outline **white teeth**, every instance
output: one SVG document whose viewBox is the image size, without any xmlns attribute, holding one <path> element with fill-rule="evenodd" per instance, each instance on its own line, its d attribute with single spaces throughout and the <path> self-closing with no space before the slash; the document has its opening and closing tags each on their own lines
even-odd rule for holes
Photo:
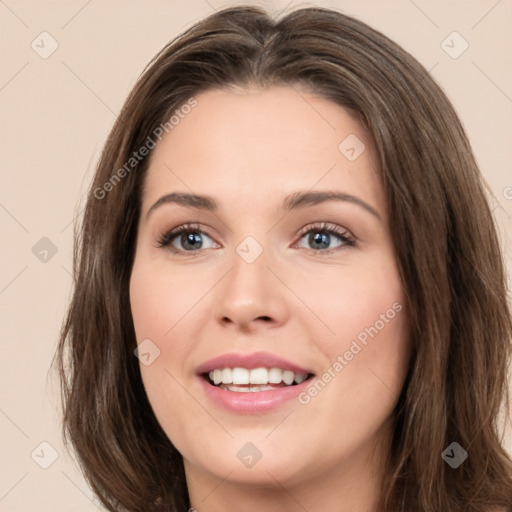
<svg viewBox="0 0 512 512">
<path fill-rule="evenodd" d="M 232 371 L 232 382 L 233 384 L 238 385 L 249 384 L 249 370 L 244 368 L 234 368 Z"/>
<path fill-rule="evenodd" d="M 265 368 L 255 368 L 257 369 L 252 369 L 250 372 L 250 378 L 249 380 L 250 384 L 267 384 L 268 382 L 268 370 Z"/>
<path fill-rule="evenodd" d="M 246 387 L 230 386 L 226 386 L 223 388 L 229 391 L 240 392 L 257 392 L 269 390 L 273 390 L 275 388 L 271 386 L 252 386 Z"/>
<path fill-rule="evenodd" d="M 302 383 L 307 378 L 308 374 L 304 373 L 296 374 L 292 371 L 278 368 L 271 368 L 269 369 L 262 367 L 249 370 L 249 369 L 237 367 L 233 368 L 216 369 L 209 372 L 209 378 L 216 385 L 223 385 L 224 388 L 233 391 L 260 391 L 274 388 L 266 385 L 271 384 L 279 384 L 282 382 L 287 385 L 298 384 Z M 251 385 L 250 387 L 242 388 L 236 386 Z M 230 389 L 232 387 L 237 389 Z"/>
<path fill-rule="evenodd" d="M 233 375 L 232 377 L 233 372 L 232 369 L 228 368 L 224 368 L 226 369 L 222 369 L 222 383 L 225 384 L 229 384 L 233 382 Z"/>
<path fill-rule="evenodd" d="M 306 376 L 305 374 L 296 374 L 294 378 L 295 383 L 299 384 L 303 382 L 305 380 Z"/>
<path fill-rule="evenodd" d="M 269 372 L 269 378 L 268 383 L 279 384 L 283 379 L 283 371 L 278 368 L 271 368 Z"/>
<path fill-rule="evenodd" d="M 294 372 L 290 371 L 284 371 L 283 374 L 283 381 L 286 383 L 284 384 L 291 385 L 294 381 Z"/>
</svg>

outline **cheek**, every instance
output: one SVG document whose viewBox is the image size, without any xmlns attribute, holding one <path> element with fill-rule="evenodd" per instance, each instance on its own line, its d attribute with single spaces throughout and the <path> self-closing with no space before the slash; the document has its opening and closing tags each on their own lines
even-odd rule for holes
<svg viewBox="0 0 512 512">
<path fill-rule="evenodd" d="M 371 427 L 379 424 L 390 414 L 401 391 L 408 367 L 410 350 L 408 331 L 408 313 L 398 272 L 392 260 L 381 259 L 379 265 L 370 265 L 331 276 L 327 294 L 314 293 L 309 295 L 317 300 L 312 302 L 333 335 L 324 335 L 319 347 L 325 356 L 326 363 L 323 374 L 318 376 L 317 385 L 309 387 L 301 403 L 313 405 L 312 409 L 321 408 L 322 402 L 341 403 L 340 407 L 333 407 L 330 412 L 321 414 L 332 416 L 332 422 L 347 425 L 347 413 L 351 416 L 350 424 Z"/>
<path fill-rule="evenodd" d="M 369 354 L 385 344 L 382 340 L 389 339 L 388 346 L 403 341 L 406 316 L 403 289 L 394 260 L 389 253 L 383 251 L 370 257 L 355 257 L 357 263 L 346 267 L 340 266 L 336 269 L 328 268 L 319 273 L 304 276 L 294 282 L 294 290 L 297 294 L 315 315 L 317 325 L 325 327 L 318 339 L 318 344 L 322 346 L 324 352 L 332 358 L 350 349 L 352 341 L 357 339 L 362 347 L 369 348 L 371 339 L 380 339 L 381 343 L 372 345 L 372 350 L 365 350 Z"/>
<path fill-rule="evenodd" d="M 322 414 L 328 423 L 339 425 L 345 436 L 347 443 L 357 445 L 361 438 L 369 438 L 387 421 L 395 407 L 403 386 L 408 369 L 410 350 L 408 335 L 408 318 L 407 309 L 399 289 L 394 291 L 390 288 L 375 288 L 371 298 L 351 301 L 350 315 L 344 319 L 340 319 L 336 325 L 338 335 L 335 342 L 331 342 L 326 349 L 330 363 L 315 385 L 308 389 L 300 403 L 309 404 L 311 415 Z M 325 404 L 338 404 L 326 411 Z"/>
<path fill-rule="evenodd" d="M 171 339 L 173 329 L 194 305 L 200 297 L 202 288 L 195 283 L 192 287 L 185 277 L 183 272 L 179 273 L 172 269 L 172 266 L 160 263 L 153 263 L 142 258 L 139 262 L 136 258 L 130 281 L 130 301 L 132 314 L 137 337 L 137 341 L 152 336 L 161 340 Z"/>
<path fill-rule="evenodd" d="M 188 322 L 195 323 L 193 306 L 204 292 L 188 285 L 184 276 L 150 263 L 146 260 L 135 260 L 130 281 L 130 302 L 136 337 L 140 352 L 144 342 L 150 355 L 148 365 L 143 356 L 140 360 L 140 367 L 143 384 L 151 406 L 158 420 L 179 451 L 186 450 L 194 441 L 187 418 L 201 416 L 205 413 L 185 389 L 184 375 L 186 371 L 183 365 L 192 349 L 191 339 L 196 338 L 194 334 L 185 332 Z M 208 416 L 204 424 L 208 424 Z"/>
</svg>

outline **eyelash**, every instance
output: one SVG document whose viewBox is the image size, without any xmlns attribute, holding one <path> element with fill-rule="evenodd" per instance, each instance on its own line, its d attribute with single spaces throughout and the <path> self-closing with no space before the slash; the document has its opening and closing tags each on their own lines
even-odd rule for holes
<svg viewBox="0 0 512 512">
<path fill-rule="evenodd" d="M 319 249 L 321 250 L 309 249 L 313 252 L 321 254 L 329 254 L 340 250 L 347 246 L 355 246 L 355 239 L 349 235 L 348 231 L 336 225 L 325 222 L 310 224 L 298 232 L 299 241 L 308 233 L 314 231 L 337 236 L 344 244 L 334 249 Z M 180 234 L 198 233 L 205 234 L 210 238 L 207 232 L 203 231 L 199 224 L 184 224 L 162 234 L 158 238 L 156 245 L 157 248 L 167 248 Z M 206 249 L 202 249 L 187 251 L 175 248 L 171 246 L 170 249 L 173 253 L 193 254 Z"/>
</svg>

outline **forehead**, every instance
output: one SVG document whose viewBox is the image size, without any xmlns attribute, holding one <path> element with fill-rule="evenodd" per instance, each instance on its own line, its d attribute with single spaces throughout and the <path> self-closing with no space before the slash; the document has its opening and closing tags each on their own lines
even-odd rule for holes
<svg viewBox="0 0 512 512">
<path fill-rule="evenodd" d="M 156 201 L 160 195 L 176 190 L 223 197 L 228 201 L 261 206 L 279 189 L 284 195 L 299 190 L 317 188 L 338 190 L 363 196 L 377 207 L 383 206 L 377 170 L 378 162 L 371 138 L 362 125 L 348 114 L 341 106 L 293 86 L 283 86 L 264 89 L 209 90 L 194 97 L 197 104 L 181 116 L 169 133 L 165 134 L 152 153 L 144 188 L 144 204 Z"/>
</svg>

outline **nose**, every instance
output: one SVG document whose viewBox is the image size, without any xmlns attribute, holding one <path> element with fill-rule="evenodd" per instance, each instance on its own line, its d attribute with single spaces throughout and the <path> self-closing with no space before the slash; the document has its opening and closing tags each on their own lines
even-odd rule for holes
<svg viewBox="0 0 512 512">
<path fill-rule="evenodd" d="M 221 323 L 224 327 L 247 332 L 278 327 L 287 321 L 289 314 L 285 287 L 275 271 L 269 267 L 265 251 L 253 262 L 249 263 L 237 254 L 234 255 L 232 267 L 217 288 L 215 311 L 216 320 Z"/>
</svg>

